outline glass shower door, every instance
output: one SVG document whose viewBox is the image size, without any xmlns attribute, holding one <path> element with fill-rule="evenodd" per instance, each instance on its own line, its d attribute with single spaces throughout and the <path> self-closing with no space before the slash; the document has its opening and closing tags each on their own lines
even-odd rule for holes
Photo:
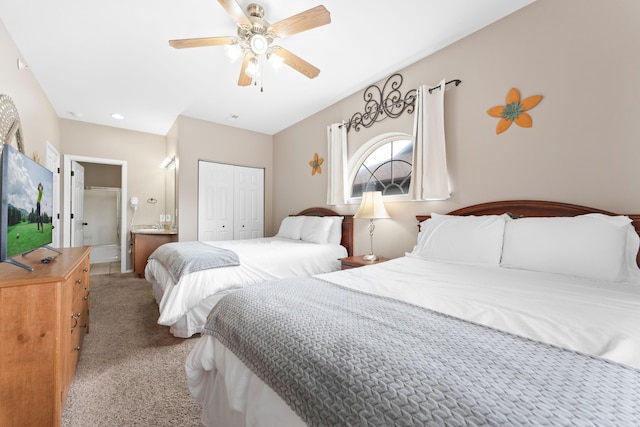
<svg viewBox="0 0 640 427">
<path fill-rule="evenodd" d="M 87 187 L 84 191 L 84 236 L 83 241 L 84 245 L 93 247 L 90 258 L 92 263 L 119 261 L 120 257 L 120 202 L 120 188 L 96 187 Z"/>
</svg>

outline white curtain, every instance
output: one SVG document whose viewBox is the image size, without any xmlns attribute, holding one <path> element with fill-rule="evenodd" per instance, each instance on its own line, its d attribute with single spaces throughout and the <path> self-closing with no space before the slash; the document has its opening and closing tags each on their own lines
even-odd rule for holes
<svg viewBox="0 0 640 427">
<path fill-rule="evenodd" d="M 328 173 L 328 180 L 327 203 L 329 205 L 345 204 L 348 192 L 346 187 L 347 183 L 347 130 L 345 122 L 332 124 L 327 127 L 328 147 L 328 157 L 327 161 Z"/>
<path fill-rule="evenodd" d="M 442 200 L 450 198 L 450 187 L 447 167 L 444 126 L 444 95 L 446 82 L 444 78 L 439 84 L 433 87 L 440 87 L 429 93 L 430 86 L 424 85 L 418 87 L 415 108 L 413 166 L 410 193 L 412 200 Z"/>
</svg>

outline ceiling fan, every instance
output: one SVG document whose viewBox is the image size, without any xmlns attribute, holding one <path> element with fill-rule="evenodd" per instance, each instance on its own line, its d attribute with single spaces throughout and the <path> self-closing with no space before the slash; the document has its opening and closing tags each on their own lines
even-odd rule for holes
<svg viewBox="0 0 640 427">
<path fill-rule="evenodd" d="M 284 63 L 309 78 L 316 78 L 320 70 L 284 48 L 274 44 L 275 40 L 321 26 L 331 22 L 330 13 L 324 6 L 320 5 L 280 21 L 274 24 L 269 24 L 264 18 L 264 8 L 257 4 L 253 3 L 248 6 L 246 15 L 235 0 L 217 0 L 238 25 L 237 36 L 197 38 L 170 40 L 169 44 L 176 49 L 196 47 L 224 45 L 230 58 L 234 59 L 244 57 L 238 81 L 238 86 L 248 86 L 259 74 L 259 60 L 262 56 L 277 66 Z"/>
</svg>

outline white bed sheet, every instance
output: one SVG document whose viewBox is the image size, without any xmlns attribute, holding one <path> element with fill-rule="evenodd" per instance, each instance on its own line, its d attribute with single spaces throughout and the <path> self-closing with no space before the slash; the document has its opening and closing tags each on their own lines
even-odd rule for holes
<svg viewBox="0 0 640 427">
<path fill-rule="evenodd" d="M 540 341 L 581 352 L 598 356 L 640 369 L 640 286 L 599 282 L 559 275 L 495 267 L 481 267 L 432 262 L 407 256 L 380 264 L 344 271 L 318 275 L 326 280 L 345 286 L 402 300 L 461 318 Z M 303 422 L 286 404 L 230 351 L 210 336 L 202 336 L 185 363 L 190 392 L 203 406 L 203 423 L 209 426 L 273 425 L 284 426 L 303 426 Z M 221 412 L 219 399 L 221 394 L 227 398 L 231 411 Z"/>
<path fill-rule="evenodd" d="M 340 270 L 340 259 L 347 256 L 347 250 L 341 245 L 312 243 L 277 237 L 226 241 L 202 242 L 210 245 L 231 250 L 237 253 L 240 261 L 240 266 L 211 269 L 188 274 L 175 283 L 166 269 L 156 260 L 150 259 L 145 270 L 145 277 L 153 286 L 153 294 L 159 305 L 160 314 L 158 324 L 170 326 L 172 334 L 179 337 L 187 337 L 200 332 L 208 313 L 217 300 L 229 290 L 238 289 L 247 285 L 275 279 L 312 275 Z"/>
</svg>

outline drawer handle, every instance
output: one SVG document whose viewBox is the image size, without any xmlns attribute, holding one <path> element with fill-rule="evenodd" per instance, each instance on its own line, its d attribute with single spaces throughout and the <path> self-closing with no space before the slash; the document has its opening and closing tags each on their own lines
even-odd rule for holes
<svg viewBox="0 0 640 427">
<path fill-rule="evenodd" d="M 82 347 L 78 346 L 76 347 L 72 350 L 79 352 L 80 352 L 81 348 Z"/>
<path fill-rule="evenodd" d="M 72 327 L 71 328 L 71 333 L 77 327 L 78 323 L 78 319 L 80 318 L 81 314 L 80 312 L 76 313 L 72 313 L 72 315 L 71 316 L 74 321 L 74 323 Z"/>
<path fill-rule="evenodd" d="M 86 266 L 84 269 L 83 267 L 83 272 L 85 272 L 85 273 L 89 271 L 89 270 Z"/>
<path fill-rule="evenodd" d="M 82 283 L 82 279 L 76 279 L 75 283 L 77 284 L 81 284 Z"/>
</svg>

